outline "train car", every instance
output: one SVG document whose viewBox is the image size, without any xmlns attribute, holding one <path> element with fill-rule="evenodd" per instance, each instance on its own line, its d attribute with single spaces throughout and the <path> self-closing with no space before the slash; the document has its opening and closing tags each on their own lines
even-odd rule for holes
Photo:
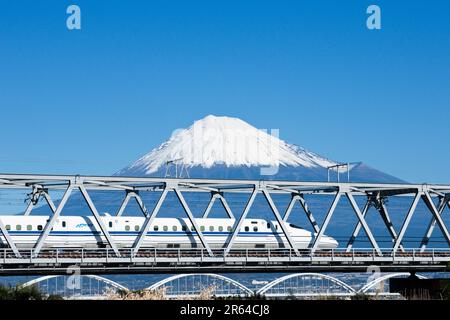
<svg viewBox="0 0 450 320">
<path fill-rule="evenodd" d="M 105 247 L 107 242 L 97 222 L 93 216 L 64 216 L 57 219 L 45 242 L 44 247 L 51 248 L 61 248 L 65 247 L 76 248 L 92 248 Z M 188 218 L 155 218 L 143 240 L 141 247 L 152 248 L 197 248 L 202 247 L 199 236 Z M 259 219 L 245 219 L 232 248 L 284 248 L 288 244 L 278 222 Z M 19 216 L 8 215 L 0 217 L 17 248 L 31 248 L 35 245 L 49 218 L 48 216 Z M 145 217 L 119 217 L 107 215 L 102 216 L 102 220 L 115 243 L 120 248 L 129 248 L 133 246 L 143 226 Z M 195 220 L 210 248 L 223 248 L 232 233 L 235 219 L 228 219 L 209 218 Z M 312 233 L 294 224 L 285 223 L 298 250 L 308 248 L 312 240 Z M 318 249 L 332 249 L 338 247 L 338 242 L 331 237 L 323 236 L 318 245 Z M 3 235 L 0 237 L 2 244 L 7 245 Z"/>
</svg>

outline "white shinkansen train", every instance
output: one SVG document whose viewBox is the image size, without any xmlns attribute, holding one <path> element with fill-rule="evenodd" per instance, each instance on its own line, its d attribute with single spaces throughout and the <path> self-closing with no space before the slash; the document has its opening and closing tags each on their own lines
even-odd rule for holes
<svg viewBox="0 0 450 320">
<path fill-rule="evenodd" d="M 65 216 L 58 218 L 45 242 L 44 247 L 67 247 L 74 248 L 78 247 L 91 248 L 105 247 L 107 243 L 95 218 L 91 216 Z M 189 219 L 185 218 L 155 218 L 150 226 L 148 233 L 144 238 L 141 247 L 154 248 L 198 248 L 202 246 L 199 238 Z M 246 219 L 234 242 L 233 248 L 282 248 L 287 246 L 287 242 L 278 222 L 259 219 Z M 22 216 L 9 215 L 0 217 L 17 248 L 32 248 L 35 244 L 49 218 L 48 216 Z M 123 248 L 132 247 L 144 223 L 145 217 L 114 217 L 107 214 L 101 218 L 112 238 L 118 247 Z M 197 224 L 211 248 L 223 248 L 233 229 L 235 219 L 206 218 L 208 219 L 196 219 Z M 298 250 L 308 248 L 312 239 L 312 233 L 295 225 L 285 223 Z M 338 242 L 331 237 L 323 236 L 318 245 L 318 249 L 332 249 L 338 247 Z M 0 233 L 1 245 L 7 244 L 2 233 Z"/>
</svg>

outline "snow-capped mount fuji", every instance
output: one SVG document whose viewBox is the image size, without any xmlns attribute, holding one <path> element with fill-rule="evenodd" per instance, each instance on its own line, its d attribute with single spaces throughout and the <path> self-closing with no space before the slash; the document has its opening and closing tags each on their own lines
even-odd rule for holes
<svg viewBox="0 0 450 320">
<path fill-rule="evenodd" d="M 197 121 L 187 129 L 175 131 L 170 139 L 158 148 L 153 150 L 119 173 L 140 173 L 146 175 L 153 174 L 161 168 L 172 162 L 190 167 L 199 166 L 210 168 L 216 165 L 223 165 L 227 167 L 243 167 L 284 166 L 325 167 L 337 164 L 336 163 L 295 146 L 291 145 L 264 131 L 260 130 L 237 118 L 225 117 L 218 117 L 210 115 L 203 119 Z"/>
<path fill-rule="evenodd" d="M 133 163 L 115 174 L 119 176 L 146 176 L 163 177 L 169 174 L 173 177 L 176 169 L 178 176 L 197 178 L 240 179 L 263 179 L 268 180 L 281 179 L 311 181 L 323 181 L 327 179 L 327 167 L 339 164 L 333 161 L 295 145 L 290 144 L 277 137 L 277 131 L 270 131 L 260 130 L 237 118 L 210 115 L 200 120 L 196 121 L 189 128 L 176 130 L 168 140 Z M 401 180 L 371 168 L 363 164 L 359 164 L 352 168 L 350 173 L 352 181 L 400 182 Z"/>
</svg>

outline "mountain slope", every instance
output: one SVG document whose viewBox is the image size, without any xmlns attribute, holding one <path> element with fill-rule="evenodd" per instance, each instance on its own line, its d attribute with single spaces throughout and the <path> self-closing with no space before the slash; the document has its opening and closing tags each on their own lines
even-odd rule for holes
<svg viewBox="0 0 450 320">
<path fill-rule="evenodd" d="M 323 181 L 327 180 L 327 167 L 339 164 L 333 161 L 295 145 L 290 144 L 280 139 L 274 135 L 258 129 L 239 119 L 228 117 L 219 117 L 210 115 L 196 122 L 188 128 L 175 131 L 168 140 L 130 165 L 115 174 L 122 176 L 153 176 L 157 177 L 172 176 L 188 176 L 192 178 L 247 179 Z M 359 163 L 350 170 L 351 181 L 378 182 L 400 182 L 401 180 Z M 346 173 L 341 175 L 343 180 L 347 180 Z"/>
</svg>

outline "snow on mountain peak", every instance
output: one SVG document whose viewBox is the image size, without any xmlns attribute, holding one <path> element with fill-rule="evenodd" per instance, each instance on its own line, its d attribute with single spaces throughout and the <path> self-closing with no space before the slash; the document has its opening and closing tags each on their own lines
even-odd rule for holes
<svg viewBox="0 0 450 320">
<path fill-rule="evenodd" d="M 240 119 L 231 117 L 209 115 L 204 118 L 195 122 L 189 128 L 175 130 L 169 140 L 142 157 L 130 166 L 122 170 L 118 174 L 129 174 L 136 171 L 148 174 L 154 173 L 169 163 L 183 164 L 189 167 L 198 166 L 209 168 L 215 165 L 224 165 L 228 167 L 247 166 L 245 167 L 284 166 L 325 167 L 337 164 L 336 163 L 297 146 L 288 144 L 278 138 L 278 130 L 260 130 Z"/>
</svg>

